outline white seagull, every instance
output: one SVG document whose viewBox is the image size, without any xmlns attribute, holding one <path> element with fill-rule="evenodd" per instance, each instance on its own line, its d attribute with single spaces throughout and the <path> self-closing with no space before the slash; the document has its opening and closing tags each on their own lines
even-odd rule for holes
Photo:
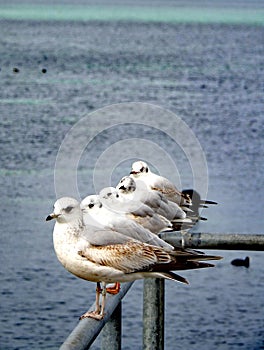
<svg viewBox="0 0 264 350">
<path fill-rule="evenodd" d="M 141 202 L 134 202 L 119 193 L 118 190 L 113 187 L 106 187 L 99 192 L 100 199 L 104 206 L 112 211 L 116 211 L 118 213 L 125 213 L 126 217 L 136 222 L 152 232 L 157 234 L 163 231 L 173 230 L 173 226 L 171 222 L 166 218 L 156 213 L 153 209 Z"/>
<path fill-rule="evenodd" d="M 202 254 L 196 251 L 180 249 L 181 248 L 169 252 L 159 247 L 153 246 L 133 239 L 116 232 L 90 227 L 86 227 L 83 222 L 83 217 L 79 202 L 71 197 L 64 197 L 57 200 L 54 205 L 54 210 L 46 219 L 47 221 L 55 219 L 56 221 L 53 233 L 53 238 L 55 251 L 59 260 L 68 271 L 80 278 L 97 283 L 96 298 L 96 309 L 92 312 L 87 312 L 80 318 L 91 317 L 100 321 L 104 316 L 106 288 L 106 283 L 122 282 L 126 282 L 149 277 L 161 278 L 188 283 L 186 279 L 171 271 L 178 270 L 193 269 L 214 266 L 211 264 L 200 262 L 200 260 L 214 260 L 221 257 Z M 100 292 L 100 281 L 103 285 L 101 308 L 99 302 Z"/>
<path fill-rule="evenodd" d="M 171 245 L 166 242 L 158 237 L 157 235 L 146 229 L 135 221 L 131 219 L 125 214 L 123 212 L 119 213 L 111 210 L 104 205 L 100 200 L 99 195 L 89 195 L 83 199 L 80 205 L 83 213 L 84 224 L 87 226 L 92 225 L 97 227 L 111 230 L 116 231 L 139 241 L 171 250 L 175 249 Z"/>
<path fill-rule="evenodd" d="M 136 185 L 136 181 L 130 176 L 124 176 L 120 181 L 116 187 L 118 191 L 132 201 L 137 201 L 141 202 L 150 207 L 157 213 L 165 217 L 169 220 L 178 219 L 186 219 L 186 213 L 181 209 L 179 205 L 174 202 L 170 201 L 160 192 L 149 189 L 144 182 L 138 181 Z"/>
<path fill-rule="evenodd" d="M 87 226 L 95 226 L 100 228 L 112 230 L 123 234 L 139 241 L 164 248 L 164 249 L 173 250 L 174 247 L 138 223 L 122 212 L 113 211 L 108 208 L 102 204 L 98 195 L 89 195 L 83 199 L 80 205 L 83 215 L 84 224 Z M 107 292 L 113 294 L 117 294 L 120 290 L 120 283 L 116 283 L 112 286 L 107 288 Z"/>
<path fill-rule="evenodd" d="M 182 230 L 189 229 L 195 225 L 200 220 L 205 220 L 207 219 L 199 216 L 196 197 L 200 195 L 195 190 L 186 190 L 181 193 L 186 193 L 191 196 L 192 194 L 192 203 L 189 207 L 183 206 L 183 210 L 177 203 L 168 200 L 161 192 L 150 189 L 143 181 L 138 180 L 137 182 L 130 176 L 124 176 L 120 181 L 116 187 L 121 197 L 124 196 L 128 200 L 139 206 L 141 202 L 153 209 L 156 213 L 165 217 L 172 223 L 173 229 L 177 231 Z M 216 204 L 216 202 L 201 200 L 199 202 L 199 206 L 206 207 L 205 204 Z"/>
<path fill-rule="evenodd" d="M 161 192 L 165 195 L 167 199 L 180 205 L 187 205 L 187 206 L 191 204 L 191 200 L 189 194 L 184 194 L 177 189 L 174 184 L 164 177 L 163 177 L 151 172 L 148 166 L 145 162 L 141 161 L 137 161 L 132 164 L 132 169 L 130 174 L 136 182 L 139 180 L 144 182 L 150 189 Z"/>
</svg>

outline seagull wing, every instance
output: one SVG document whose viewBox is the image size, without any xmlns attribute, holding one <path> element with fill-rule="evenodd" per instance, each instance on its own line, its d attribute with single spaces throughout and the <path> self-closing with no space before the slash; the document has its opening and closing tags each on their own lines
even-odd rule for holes
<svg viewBox="0 0 264 350">
<path fill-rule="evenodd" d="M 155 211 L 152 208 L 145 204 L 141 202 L 139 206 L 135 209 L 135 206 L 134 209 L 132 207 L 131 213 L 135 214 L 134 215 L 142 217 L 151 216 L 155 215 Z"/>
<path fill-rule="evenodd" d="M 148 270 L 152 266 L 156 264 L 165 263 L 169 263 L 171 260 L 170 255 L 161 249 L 139 242 L 131 241 L 123 244 L 112 244 L 104 246 L 92 246 L 84 250 L 79 252 L 79 255 L 94 263 L 104 266 L 107 266 L 121 271 L 125 273 L 131 273 L 144 270 Z"/>
<path fill-rule="evenodd" d="M 87 241 L 88 241 L 90 245 L 97 246 L 105 246 L 113 244 L 122 244 L 126 243 L 131 240 L 132 240 L 132 238 L 123 234 L 119 232 L 108 229 L 102 229 L 97 227 L 93 227 L 89 226 L 91 227 L 85 227 L 85 228 L 82 232 L 81 237 Z"/>
<path fill-rule="evenodd" d="M 93 263 L 103 266 L 106 266 L 121 271 L 125 274 L 131 274 L 137 272 L 158 272 L 164 275 L 172 274 L 171 271 L 176 270 L 196 269 L 209 267 L 213 267 L 214 265 L 198 261 L 203 260 L 219 259 L 221 257 L 215 256 L 207 256 L 194 251 L 180 249 L 172 254 L 167 252 L 160 248 L 139 242 L 135 241 L 131 241 L 126 243 L 113 245 L 113 244 L 105 246 L 91 246 L 79 252 L 79 255 Z M 178 277 L 171 277 L 169 278 L 179 280 L 179 275 L 174 275 Z M 188 282 L 183 278 L 181 278 L 181 282 Z"/>
<path fill-rule="evenodd" d="M 161 176 L 157 176 L 156 174 L 152 174 L 152 181 L 151 186 L 152 190 L 158 191 L 165 195 L 168 199 L 179 204 L 191 204 L 191 201 L 189 196 L 184 194 L 178 190 L 174 184 L 167 179 Z"/>
<path fill-rule="evenodd" d="M 138 224 L 132 220 L 128 219 L 124 219 L 117 222 L 113 222 L 112 225 L 113 230 L 121 233 L 126 236 L 128 236 L 132 238 L 141 242 L 161 247 L 169 249 L 173 249 L 173 246 L 172 246 L 160 238 L 149 230 Z"/>
<path fill-rule="evenodd" d="M 166 195 L 175 194 L 180 194 L 180 193 L 174 185 L 167 179 L 161 176 L 153 176 L 153 180 L 151 184 L 151 188 L 154 190 L 156 190 Z"/>
</svg>

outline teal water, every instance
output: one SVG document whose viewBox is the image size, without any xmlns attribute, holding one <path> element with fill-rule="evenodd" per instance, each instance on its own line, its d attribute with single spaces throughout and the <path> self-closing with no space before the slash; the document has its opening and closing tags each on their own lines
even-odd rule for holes
<svg viewBox="0 0 264 350">
<path fill-rule="evenodd" d="M 252 8 L 236 6 L 234 7 L 227 6 L 223 7 L 209 5 L 203 6 L 203 4 L 191 6 L 175 6 L 169 5 L 161 6 L 151 5 L 139 6 L 137 2 L 136 5 L 104 5 L 99 6 L 93 5 L 85 5 L 79 4 L 75 5 L 69 4 L 57 4 L 53 5 L 41 4 L 22 4 L 19 3 L 11 5 L 0 5 L 0 19 L 27 20 L 41 20 L 50 21 L 55 20 L 66 21 L 70 20 L 79 21 L 128 21 L 151 22 L 176 23 L 214 23 L 247 24 L 264 25 L 264 8 Z"/>
</svg>

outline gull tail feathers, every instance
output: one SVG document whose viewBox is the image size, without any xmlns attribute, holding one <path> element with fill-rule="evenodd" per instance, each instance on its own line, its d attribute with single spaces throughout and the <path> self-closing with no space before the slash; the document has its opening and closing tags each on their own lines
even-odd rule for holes
<svg viewBox="0 0 264 350">
<path fill-rule="evenodd" d="M 175 257 L 177 261 L 178 262 L 182 264 L 187 262 L 194 261 L 200 261 L 215 260 L 219 260 L 223 258 L 221 256 L 213 255 L 208 255 L 202 252 L 195 250 L 187 249 L 175 248 L 175 251 L 170 252 L 170 255 Z"/>
<path fill-rule="evenodd" d="M 204 205 L 208 204 L 217 205 L 218 203 L 214 201 L 208 200 L 200 200 L 200 204 L 206 204 Z"/>
<path fill-rule="evenodd" d="M 184 218 L 186 219 L 175 219 L 171 221 L 172 225 L 174 231 L 180 231 L 184 229 L 188 229 L 193 227 L 195 224 L 197 222 L 188 217 Z"/>
<path fill-rule="evenodd" d="M 160 273 L 161 278 L 163 278 L 171 280 L 180 282 L 185 284 L 189 284 L 188 280 L 183 277 L 179 275 L 174 273 L 175 272 L 168 271 L 170 272 L 164 272 Z"/>
<path fill-rule="evenodd" d="M 205 255 L 207 254 L 201 255 L 200 254 L 196 256 L 195 255 L 191 257 L 188 258 L 188 261 L 195 261 L 199 260 L 203 261 L 212 260 L 221 260 L 222 258 L 221 256 L 209 255 Z"/>
<path fill-rule="evenodd" d="M 160 265 L 156 265 L 152 272 L 156 272 L 167 273 L 167 272 L 171 273 L 171 271 L 176 271 L 191 270 L 205 268 L 213 267 L 215 266 L 214 264 L 197 261 L 192 261 L 186 260 L 188 261 L 179 261 L 181 262 L 176 261 L 166 264 L 166 271 L 164 272 L 164 266 Z"/>
<path fill-rule="evenodd" d="M 192 208 L 191 210 L 189 206 L 181 206 L 181 208 L 186 214 L 190 213 L 194 213 L 193 212 Z"/>
</svg>

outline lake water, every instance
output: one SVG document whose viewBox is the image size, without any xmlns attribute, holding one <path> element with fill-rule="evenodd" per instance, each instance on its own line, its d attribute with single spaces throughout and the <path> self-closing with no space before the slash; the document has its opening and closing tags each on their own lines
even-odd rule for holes
<svg viewBox="0 0 264 350">
<path fill-rule="evenodd" d="M 206 158 L 208 170 L 208 198 L 217 201 L 218 205 L 202 211 L 209 221 L 200 223 L 196 230 L 206 232 L 263 233 L 264 111 L 264 39 L 263 3 L 240 1 L 228 3 L 216 0 L 213 7 L 208 1 L 198 8 L 196 2 L 154 1 L 134 2 L 88 3 L 92 6 L 89 11 L 84 1 L 73 7 L 69 1 L 63 6 L 58 4 L 50 10 L 51 2 L 42 1 L 34 5 L 13 1 L 8 4 L 0 2 L 0 109 L 0 162 L 1 200 L 0 206 L 1 230 L 0 240 L 1 284 L 0 349 L 57 349 L 77 323 L 79 317 L 94 301 L 94 285 L 71 276 L 58 262 L 53 250 L 52 236 L 53 224 L 45 222 L 45 217 L 51 212 L 56 196 L 54 185 L 54 172 L 56 157 L 64 138 L 84 116 L 105 106 L 127 102 L 142 102 L 155 106 L 171 111 L 182 120 L 195 135 Z M 166 281 L 166 349 L 264 349 L 264 273 L 262 252 L 242 252 L 216 251 L 225 258 L 216 264 L 216 268 L 182 273 L 190 280 L 190 287 Z M 97 135 L 83 152 L 78 167 L 78 186 L 80 197 L 95 192 L 95 183 L 104 186 L 109 185 L 104 175 L 111 174 L 112 185 L 129 172 L 132 159 L 123 156 L 130 144 L 138 151 L 143 147 L 150 162 L 155 166 L 159 161 L 164 165 L 157 170 L 184 188 L 192 187 L 194 179 L 191 175 L 192 166 L 178 145 L 161 131 L 166 127 L 175 133 L 176 117 L 168 121 L 153 112 L 152 129 L 144 118 L 142 126 L 129 124 L 128 114 L 122 114 L 123 109 L 117 108 L 117 117 L 124 123 L 98 134 L 99 119 L 91 119 L 90 129 Z M 123 349 L 141 348 L 142 318 L 142 281 L 136 281 L 124 300 L 123 319 Z M 118 148 L 121 161 L 111 168 L 112 155 L 107 161 L 97 163 L 103 153 L 120 140 L 131 140 Z M 236 268 L 229 263 L 234 257 L 251 257 L 251 268 Z M 113 126 L 113 115 L 104 113 L 104 125 Z M 193 139 L 186 138 L 184 146 L 191 156 Z M 57 184 L 66 195 L 69 189 L 66 183 Z M 93 178 L 93 169 L 99 164 L 97 183 Z M 69 161 L 78 142 L 78 137 L 69 152 Z M 171 172 L 171 164 L 176 165 L 178 173 Z M 97 340 L 92 349 L 98 349 L 101 343 Z M 136 118 L 139 109 L 134 108 Z"/>
</svg>

